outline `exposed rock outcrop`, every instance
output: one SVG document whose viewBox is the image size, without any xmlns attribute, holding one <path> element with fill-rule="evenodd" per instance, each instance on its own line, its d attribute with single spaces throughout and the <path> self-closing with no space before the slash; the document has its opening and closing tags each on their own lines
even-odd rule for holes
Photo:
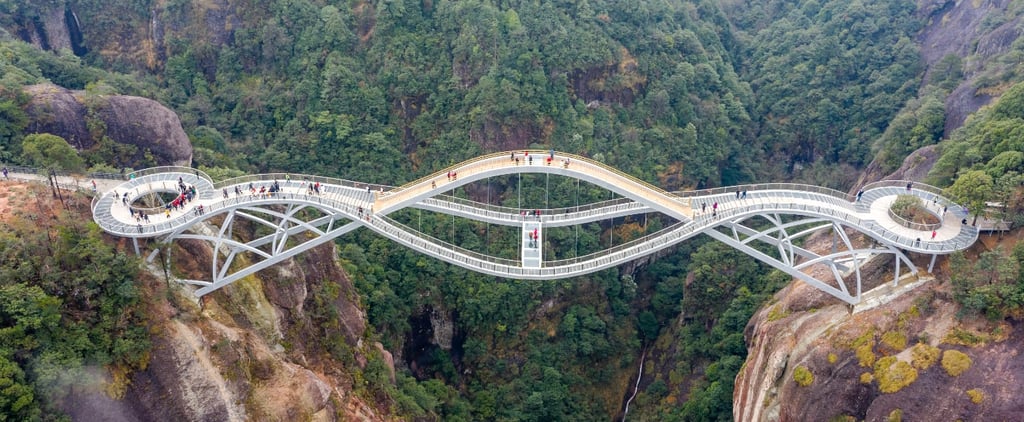
<svg viewBox="0 0 1024 422">
<path fill-rule="evenodd" d="M 876 160 L 872 161 L 868 166 L 861 174 L 850 193 L 853 194 L 860 190 L 864 185 L 878 181 L 885 180 L 910 180 L 923 182 L 932 168 L 939 158 L 939 152 L 938 145 L 929 145 L 916 150 L 906 157 L 900 167 L 891 173 L 887 175 L 882 172 L 882 165 Z"/>
<path fill-rule="evenodd" d="M 945 130 L 946 136 L 965 122 L 967 116 L 990 102 L 993 97 L 988 93 L 978 91 L 977 79 L 981 74 L 981 66 L 992 58 L 1005 53 L 1020 34 L 1018 27 L 1019 19 L 1006 20 L 999 17 L 1006 13 L 1010 0 L 961 1 L 947 0 L 919 0 L 917 15 L 928 22 L 917 37 L 925 63 L 929 68 L 926 78 L 930 76 L 932 67 L 948 55 L 954 55 L 964 59 L 971 57 L 971 61 L 964 66 L 964 80 L 946 99 L 946 109 Z"/>
<path fill-rule="evenodd" d="M 28 86 L 25 91 L 31 98 L 27 108 L 30 119 L 27 133 L 51 133 L 62 137 L 81 151 L 93 148 L 98 142 L 97 137 L 106 136 L 115 142 L 135 146 L 136 150 L 130 160 L 140 163 L 147 151 L 153 155 L 157 165 L 180 165 L 187 166 L 191 164 L 192 146 L 176 114 L 156 101 L 140 97 L 116 95 L 91 97 L 85 91 L 73 91 L 50 84 Z M 90 122 L 94 130 L 90 133 Z"/>
<path fill-rule="evenodd" d="M 354 393 L 353 376 L 372 354 L 385 361 L 394 382 L 394 369 L 390 354 L 378 343 L 363 343 L 366 320 L 350 280 L 338 265 L 334 243 L 326 243 L 254 277 L 247 277 L 195 302 L 188 287 L 163 281 L 151 283 L 155 296 L 170 300 L 155 300 L 150 312 L 157 324 L 149 367 L 133 374 L 124 400 L 110 401 L 100 391 L 78 392 L 75 401 L 89 404 L 79 409 L 68 409 L 73 416 L 89 420 L 177 420 L 256 421 L 311 420 L 321 421 L 352 420 L 374 421 L 390 419 L 388 406 Z M 211 249 L 201 241 L 185 240 L 172 253 L 175 273 L 194 278 L 210 268 Z"/>
<path fill-rule="evenodd" d="M 776 295 L 777 301 L 760 310 L 744 330 L 750 355 L 736 378 L 733 413 L 735 420 L 752 421 L 846 420 L 885 420 L 895 414 L 901 414 L 904 420 L 1012 420 L 1020 418 L 1020 395 L 1024 390 L 1024 357 L 1018 352 L 1024 345 L 1024 328 L 1018 324 L 992 324 L 985 321 L 956 319 L 957 307 L 950 299 L 950 283 L 943 271 L 937 271 L 935 280 L 928 281 L 877 307 L 852 313 L 847 306 L 832 299 L 820 300 L 823 294 L 802 283 L 794 283 Z M 950 375 L 936 359 L 927 364 L 912 349 L 919 343 L 927 344 L 938 354 L 953 350 L 965 353 L 973 362 L 967 370 L 956 376 Z M 983 340 L 971 348 L 958 343 L 958 331 Z M 884 370 L 902 365 L 899 376 L 887 377 Z"/>
</svg>

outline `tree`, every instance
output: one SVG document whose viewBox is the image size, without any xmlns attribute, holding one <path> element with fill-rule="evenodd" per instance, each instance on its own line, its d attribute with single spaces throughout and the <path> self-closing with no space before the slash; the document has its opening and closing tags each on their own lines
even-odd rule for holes
<svg viewBox="0 0 1024 422">
<path fill-rule="evenodd" d="M 985 202 L 990 198 L 993 193 L 994 183 L 992 177 L 982 170 L 970 170 L 960 175 L 951 187 L 946 189 L 945 193 L 955 201 L 966 205 L 970 211 L 973 211 L 974 217 L 972 224 L 976 224 L 977 219 L 984 211 L 986 205 Z"/>
<path fill-rule="evenodd" d="M 85 162 L 78 154 L 76 150 L 61 137 L 50 134 L 33 134 L 25 137 L 22 144 L 23 157 L 33 165 L 47 168 L 74 171 L 82 171 L 85 167 Z"/>
<path fill-rule="evenodd" d="M 14 362 L 0 356 L 0 421 L 31 420 L 39 417 L 40 411 L 35 403 L 32 387 L 26 383 L 24 371 Z"/>
</svg>

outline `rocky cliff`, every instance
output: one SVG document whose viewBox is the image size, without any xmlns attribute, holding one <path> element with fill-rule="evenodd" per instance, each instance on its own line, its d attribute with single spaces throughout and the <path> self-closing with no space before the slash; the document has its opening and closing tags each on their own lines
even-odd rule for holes
<svg viewBox="0 0 1024 422">
<path fill-rule="evenodd" d="M 901 417 L 907 420 L 1016 420 L 1021 413 L 1020 400 L 1024 378 L 1024 358 L 1019 354 L 1024 346 L 1024 328 L 1018 323 L 995 323 L 982 320 L 957 318 L 958 308 L 951 299 L 947 270 L 940 264 L 933 275 L 901 280 L 904 292 L 878 307 L 850 307 L 802 283 L 793 283 L 775 296 L 776 300 L 757 313 L 745 330 L 749 356 L 735 383 L 733 415 L 739 421 L 855 420 L 883 420 Z M 889 284 L 893 274 L 887 267 L 874 279 Z"/>
<path fill-rule="evenodd" d="M 154 162 L 145 163 L 151 165 L 173 165 L 190 166 L 192 157 L 192 146 L 175 113 L 154 100 L 133 96 L 111 95 L 107 96 L 91 95 L 83 91 L 73 91 L 51 84 L 28 86 L 25 91 L 30 97 L 27 109 L 30 120 L 26 133 L 49 133 L 61 136 L 81 152 L 95 148 L 106 138 L 127 148 L 118 148 L 125 152 L 109 159 L 124 161 L 116 164 L 143 163 L 149 155 Z"/>
<path fill-rule="evenodd" d="M 1009 51 L 1013 43 L 1020 37 L 1019 18 L 1008 12 L 1011 0 L 983 0 L 967 1 L 945 0 L 918 0 L 918 15 L 927 23 L 918 36 L 917 41 L 920 47 L 922 56 L 928 68 L 927 76 L 931 76 L 937 65 L 948 56 L 954 56 L 963 60 L 963 80 L 946 98 L 946 116 L 945 131 L 947 136 L 954 130 L 962 126 L 968 115 L 990 102 L 994 97 L 992 90 L 980 89 L 979 80 L 997 69 L 988 69 L 988 64 L 998 57 Z M 995 90 L 997 94 L 1006 87 Z"/>
<path fill-rule="evenodd" d="M 295 420 L 337 421 L 390 419 L 387 401 L 380 402 L 359 386 L 358 375 L 369 359 L 380 359 L 390 366 L 390 354 L 377 343 L 364 342 L 365 320 L 352 285 L 335 260 L 336 248 L 330 243 L 307 252 L 291 261 L 240 281 L 196 302 L 189 287 L 163 280 L 158 258 L 149 287 L 154 298 L 151 309 L 155 322 L 151 358 L 145 370 L 131 375 L 130 384 L 122 400 L 112 400 L 100 391 L 83 391 L 71 400 L 73 407 L 65 410 L 76 420 L 161 420 L 272 421 Z M 209 268 L 210 249 L 197 242 L 184 242 L 172 252 L 174 273 L 194 274 Z"/>
</svg>

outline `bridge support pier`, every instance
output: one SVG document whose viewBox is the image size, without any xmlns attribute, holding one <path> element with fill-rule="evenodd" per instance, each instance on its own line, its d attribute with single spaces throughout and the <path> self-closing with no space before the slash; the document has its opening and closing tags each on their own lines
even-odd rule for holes
<svg viewBox="0 0 1024 422">
<path fill-rule="evenodd" d="M 933 254 L 928 268 L 928 273 L 932 273 L 933 272 L 933 268 L 936 261 L 938 255 L 937 254 Z"/>
<path fill-rule="evenodd" d="M 132 238 L 134 249 L 136 256 L 141 256 L 140 249 L 138 242 L 138 238 Z"/>
<path fill-rule="evenodd" d="M 899 286 L 898 285 L 898 281 L 900 277 L 900 260 L 897 258 L 895 261 L 895 272 L 893 282 L 893 287 Z"/>
</svg>

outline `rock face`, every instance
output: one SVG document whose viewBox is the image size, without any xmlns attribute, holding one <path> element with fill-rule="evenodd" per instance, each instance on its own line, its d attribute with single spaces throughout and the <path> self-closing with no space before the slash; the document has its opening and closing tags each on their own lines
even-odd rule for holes
<svg viewBox="0 0 1024 422">
<path fill-rule="evenodd" d="M 953 130 L 962 126 L 968 115 L 990 102 L 993 97 L 989 94 L 978 90 L 977 85 L 978 77 L 982 76 L 978 66 L 987 62 L 991 58 L 1005 53 L 1021 33 L 1018 29 L 1019 19 L 1008 20 L 998 17 L 1006 13 L 1010 0 L 963 1 L 946 0 L 919 0 L 917 15 L 928 22 L 916 39 L 920 46 L 922 57 L 929 68 L 926 76 L 930 76 L 932 66 L 948 55 L 954 55 L 966 60 L 970 55 L 973 66 L 967 65 L 964 69 L 964 81 L 946 98 L 946 118 L 945 132 L 947 137 Z"/>
<path fill-rule="evenodd" d="M 150 152 L 156 161 L 155 165 L 176 165 L 187 166 L 191 164 L 192 146 L 176 114 L 156 101 L 135 96 L 106 96 L 90 97 L 83 91 L 73 91 L 49 84 L 26 87 L 26 93 L 32 97 L 26 109 L 31 119 L 26 133 L 49 133 L 61 136 L 80 151 L 94 147 L 99 141 L 89 129 L 90 119 L 94 119 L 95 127 L 102 127 L 99 136 L 105 136 L 118 143 L 136 146 L 136 152 L 130 159 L 134 162 L 141 162 L 146 152 Z"/>
<path fill-rule="evenodd" d="M 958 320 L 956 305 L 951 302 L 947 277 L 939 270 L 935 280 L 924 282 L 887 303 L 868 310 L 854 310 L 800 282 L 792 284 L 775 296 L 779 300 L 759 311 L 748 325 L 745 332 L 749 355 L 736 380 L 733 401 L 734 420 L 748 421 L 856 420 L 886 420 L 897 412 L 906 420 L 1018 420 L 1022 410 L 1019 397 L 1024 391 L 1024 357 L 1019 352 L 1024 346 L 1024 328 L 1019 324 L 992 324 L 985 321 Z M 959 376 L 951 376 L 938 361 L 926 366 L 915 360 L 913 349 L 917 343 L 929 344 L 941 354 L 953 350 L 965 353 L 974 363 Z M 879 370 L 880 362 L 889 362 L 893 359 L 914 370 L 914 376 L 901 375 L 912 382 L 890 392 L 882 392 L 882 385 L 892 388 L 894 381 Z M 984 341 L 971 347 L 960 345 L 955 332 L 968 332 Z M 796 382 L 797 367 L 810 372 L 811 378 L 801 378 L 807 385 Z M 982 394 L 979 402 L 974 402 L 968 392 Z"/>
<path fill-rule="evenodd" d="M 890 174 L 886 175 L 882 172 L 881 164 L 873 160 L 861 174 L 850 193 L 854 194 L 866 184 L 883 180 L 909 180 L 923 182 L 939 157 L 938 145 L 930 145 L 918 149 L 907 156 L 899 168 Z"/>
<path fill-rule="evenodd" d="M 229 421 L 352 420 L 373 421 L 389 419 L 387 407 L 353 393 L 353 376 L 358 362 L 367 362 L 367 356 L 376 355 L 389 366 L 393 383 L 394 371 L 390 355 L 379 343 L 364 345 L 365 315 L 359 306 L 354 288 L 334 258 L 338 252 L 329 242 L 254 277 L 248 277 L 203 298 L 200 304 L 192 301 L 190 288 L 162 281 L 149 283 L 157 289 L 153 297 L 170 297 L 169 301 L 156 300 L 150 312 L 155 323 L 151 358 L 146 369 L 133 374 L 124 400 L 111 401 L 100 392 L 79 393 L 74 402 L 87 404 L 67 411 L 77 420 Z M 172 253 L 176 272 L 187 274 L 208 270 L 212 253 L 201 241 L 188 241 Z M 322 315 L 336 312 L 339 316 L 325 324 Z M 345 345 L 327 344 L 327 339 Z"/>
</svg>

